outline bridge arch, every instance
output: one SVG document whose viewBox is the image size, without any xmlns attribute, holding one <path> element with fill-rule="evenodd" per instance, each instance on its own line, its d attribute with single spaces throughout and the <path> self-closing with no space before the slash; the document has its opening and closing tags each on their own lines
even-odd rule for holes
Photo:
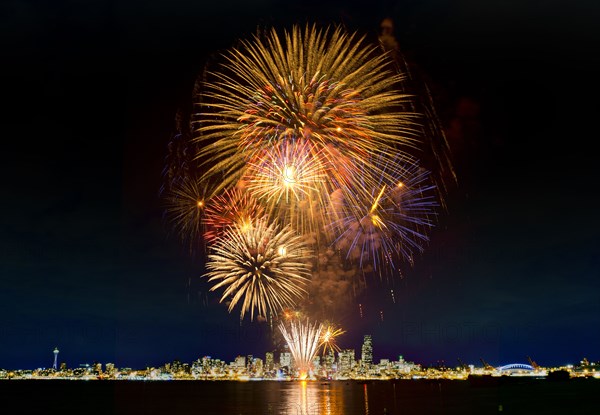
<svg viewBox="0 0 600 415">
<path fill-rule="evenodd" d="M 513 363 L 503 366 L 499 367 L 496 369 L 502 372 L 503 371 L 523 371 L 521 370 L 533 371 L 534 369 L 531 365 L 519 363 Z"/>
</svg>

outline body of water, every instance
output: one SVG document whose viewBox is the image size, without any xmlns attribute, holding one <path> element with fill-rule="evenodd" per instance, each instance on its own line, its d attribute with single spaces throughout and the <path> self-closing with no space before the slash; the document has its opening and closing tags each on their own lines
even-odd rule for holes
<svg viewBox="0 0 600 415">
<path fill-rule="evenodd" d="M 107 381 L 29 380 L 12 380 L 0 381 L 1 413 L 12 414 L 159 414 L 292 415 L 306 415 L 453 414 L 583 414 L 600 413 L 600 381 L 592 379 L 581 379 L 556 382 L 540 379 L 524 379 L 487 385 L 475 385 L 465 381 L 426 380 L 386 381 L 332 381 L 328 382 L 312 381 L 303 382 L 253 381 L 245 382 L 223 381 Z M 10 412 L 3 409 L 11 408 Z"/>
</svg>

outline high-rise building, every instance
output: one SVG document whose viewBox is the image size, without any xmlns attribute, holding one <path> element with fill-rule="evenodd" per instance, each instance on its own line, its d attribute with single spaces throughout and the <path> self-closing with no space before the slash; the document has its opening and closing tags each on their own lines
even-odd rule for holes
<svg viewBox="0 0 600 415">
<path fill-rule="evenodd" d="M 254 358 L 253 363 L 253 370 L 252 374 L 258 377 L 262 377 L 264 373 L 264 364 L 262 359 L 258 358 Z"/>
<path fill-rule="evenodd" d="M 321 369 L 321 361 L 320 356 L 317 355 L 316 357 L 315 355 L 312 361 L 313 371 L 315 373 L 319 373 Z"/>
<path fill-rule="evenodd" d="M 287 352 L 282 352 L 280 355 L 280 366 L 283 367 L 291 367 L 291 353 Z"/>
<path fill-rule="evenodd" d="M 265 369 L 266 371 L 270 371 L 274 370 L 274 353 L 272 352 L 267 352 L 265 356 Z"/>
<path fill-rule="evenodd" d="M 371 365 L 373 362 L 373 356 L 372 339 L 371 335 L 364 335 L 364 339 L 362 347 L 361 359 L 363 364 L 367 365 Z"/>
<path fill-rule="evenodd" d="M 246 367 L 246 358 L 247 357 L 238 355 L 235 360 L 234 366 L 241 369 Z"/>
<path fill-rule="evenodd" d="M 344 349 L 338 353 L 338 372 L 346 373 L 351 370 L 355 363 L 355 349 Z"/>
<path fill-rule="evenodd" d="M 326 371 L 331 371 L 334 363 L 335 361 L 335 357 L 333 351 L 329 350 L 329 352 L 324 357 L 324 367 Z"/>
<path fill-rule="evenodd" d="M 105 368 L 106 368 L 106 372 L 109 376 L 113 376 L 114 375 L 116 371 L 115 368 L 114 363 L 106 363 Z"/>
<path fill-rule="evenodd" d="M 102 374 L 102 364 L 98 362 L 94 362 L 92 366 L 93 373 L 98 375 Z"/>
</svg>

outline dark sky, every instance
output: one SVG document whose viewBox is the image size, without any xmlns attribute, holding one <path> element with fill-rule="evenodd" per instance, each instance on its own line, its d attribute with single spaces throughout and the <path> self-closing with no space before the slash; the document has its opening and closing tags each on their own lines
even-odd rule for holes
<svg viewBox="0 0 600 415">
<path fill-rule="evenodd" d="M 454 152 L 458 181 L 427 250 L 404 279 L 389 287 L 370 287 L 363 301 L 365 318 L 359 320 L 357 307 L 338 316 L 347 331 L 339 345 L 358 348 L 363 334 L 373 334 L 375 358 L 403 356 L 425 365 L 441 360 L 455 366 L 458 358 L 477 365 L 480 357 L 493 364 L 525 362 L 529 355 L 542 366 L 600 359 L 600 236 L 597 174 L 599 35 L 596 2 L 436 0 L 374 1 L 226 1 L 207 6 L 201 1 L 103 0 L 77 1 L 5 0 L 0 7 L 0 39 L 2 54 L 2 199 L 0 221 L 0 368 L 50 367 L 53 347 L 60 348 L 60 360 L 71 366 L 93 361 L 113 362 L 120 366 L 143 367 L 177 359 L 189 362 L 207 354 L 230 361 L 239 353 L 262 356 L 271 347 L 268 328 L 258 323 L 239 325 L 237 314 L 230 315 L 201 279 L 202 259 L 190 255 L 163 223 L 159 191 L 163 163 L 177 108 L 189 106 L 194 80 L 208 57 L 265 25 L 288 26 L 296 22 L 338 23 L 375 37 L 382 17 L 392 16 L 401 48 L 430 83 Z M 394 288 L 396 303 L 392 302 L 388 288 Z"/>
</svg>

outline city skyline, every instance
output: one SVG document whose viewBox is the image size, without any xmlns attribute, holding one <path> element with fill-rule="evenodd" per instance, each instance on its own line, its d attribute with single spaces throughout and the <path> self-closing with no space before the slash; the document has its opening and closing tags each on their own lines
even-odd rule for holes
<svg viewBox="0 0 600 415">
<path fill-rule="evenodd" d="M 594 92 L 598 63 L 590 45 L 599 39 L 593 15 L 573 7 L 521 5 L 512 9 L 494 0 L 483 6 L 469 3 L 453 5 L 434 0 L 412 5 L 405 2 L 288 2 L 275 8 L 268 2 L 253 6 L 242 2 L 206 5 L 195 2 L 97 2 L 90 5 L 21 5 L 11 1 L 0 18 L 6 46 L 6 94 L 3 203 L 0 224 L 0 367 L 50 366 L 54 346 L 67 361 L 127 362 L 134 367 L 179 359 L 191 362 L 199 353 L 232 355 L 243 341 L 248 355 L 271 349 L 276 339 L 269 324 L 232 314 L 201 277 L 206 271 L 203 253 L 191 252 L 167 226 L 159 191 L 167 147 L 176 129 L 176 113 L 189 107 L 195 80 L 208 61 L 261 28 L 314 22 L 324 26 L 337 23 L 375 42 L 383 18 L 390 15 L 395 25 L 394 34 L 416 74 L 427 81 L 449 141 L 457 177 L 422 255 L 415 255 L 413 267 L 389 280 L 368 279 L 365 291 L 356 297 L 332 294 L 322 306 L 336 309 L 333 323 L 347 331 L 337 340 L 342 349 L 359 347 L 365 333 L 373 334 L 375 360 L 398 353 L 429 366 L 439 360 L 498 363 L 520 361 L 529 355 L 541 364 L 560 365 L 582 359 L 598 360 L 600 307 L 597 297 L 600 285 L 598 200 L 594 152 L 588 144 L 596 132 Z"/>
<path fill-rule="evenodd" d="M 406 356 L 400 351 L 391 355 L 376 354 L 373 358 L 373 336 L 365 333 L 362 337 L 362 343 L 350 348 L 346 345 L 335 350 L 325 347 L 324 343 L 320 344 L 314 357 L 323 361 L 329 355 L 333 356 L 333 361 L 338 362 L 350 351 L 352 361 L 375 366 L 382 361 L 391 361 L 398 359 L 423 368 L 462 368 L 466 367 L 497 368 L 509 364 L 505 362 L 488 361 L 484 354 L 474 361 L 465 361 L 459 355 L 452 361 L 446 361 L 442 359 L 434 360 L 427 363 L 412 360 L 411 356 Z M 102 362 L 92 357 L 78 362 L 68 362 L 68 357 L 59 360 L 59 350 L 57 346 L 52 351 L 52 364 L 47 366 L 1 367 L 0 369 L 9 370 L 57 369 L 93 367 L 108 364 L 118 367 L 141 369 L 148 367 L 161 367 L 172 361 L 155 361 L 136 367 L 125 362 Z M 215 359 L 233 364 L 240 359 L 254 356 L 254 354 L 240 352 L 236 354 L 225 356 L 209 353 L 198 353 L 195 358 L 188 360 L 176 358 L 171 362 L 189 363 L 206 358 Z M 255 356 L 264 356 L 265 366 L 270 359 L 282 365 L 281 360 L 287 358 L 287 365 L 294 364 L 294 359 L 287 344 L 275 349 L 271 349 L 258 354 Z M 600 365 L 600 362 L 594 363 L 594 359 L 588 359 L 589 353 L 577 358 L 557 364 L 546 364 L 541 361 L 539 367 L 571 367 L 590 363 Z M 521 355 L 521 359 L 512 363 L 526 364 L 536 367 L 535 355 Z"/>
<path fill-rule="evenodd" d="M 299 365 L 287 346 L 279 350 L 267 351 L 258 356 L 251 354 L 237 354 L 235 358 L 225 359 L 221 356 L 204 355 L 188 362 L 177 359 L 157 364 L 140 367 L 131 367 L 125 364 L 96 361 L 70 365 L 63 361 L 58 361 L 58 347 L 53 350 L 53 363 L 51 367 L 23 368 L 12 368 L 0 367 L 0 379 L 4 379 L 10 373 L 40 371 L 40 375 L 52 377 L 53 374 L 70 372 L 70 376 L 79 376 L 125 373 L 124 379 L 149 376 L 134 374 L 142 370 L 149 371 L 151 377 L 156 376 L 157 370 L 174 375 L 181 374 L 185 379 L 185 374 L 201 379 L 206 378 L 208 367 L 218 367 L 221 376 L 213 373 L 212 377 L 235 380 L 248 380 L 243 377 L 248 375 L 267 380 L 272 379 L 303 380 L 302 371 L 307 370 L 309 374 L 308 379 L 326 378 L 335 379 L 370 377 L 377 377 L 384 368 L 390 369 L 390 363 L 396 372 L 392 376 L 416 379 L 428 377 L 465 378 L 468 374 L 476 375 L 495 374 L 495 376 L 516 374 L 522 376 L 528 373 L 532 376 L 544 377 L 553 371 L 566 370 L 573 376 L 600 378 L 600 362 L 591 361 L 584 357 L 577 361 L 556 366 L 539 364 L 529 356 L 521 362 L 491 364 L 481 357 L 478 363 L 465 362 L 458 357 L 455 362 L 438 361 L 434 364 L 425 365 L 408 360 L 401 354 L 380 358 L 377 363 L 372 356 L 373 340 L 371 335 L 366 334 L 359 349 L 360 353 L 357 359 L 356 348 L 341 348 L 335 352 L 321 346 L 311 361 L 310 367 Z M 223 370 L 226 365 L 235 371 L 225 376 Z"/>
</svg>

